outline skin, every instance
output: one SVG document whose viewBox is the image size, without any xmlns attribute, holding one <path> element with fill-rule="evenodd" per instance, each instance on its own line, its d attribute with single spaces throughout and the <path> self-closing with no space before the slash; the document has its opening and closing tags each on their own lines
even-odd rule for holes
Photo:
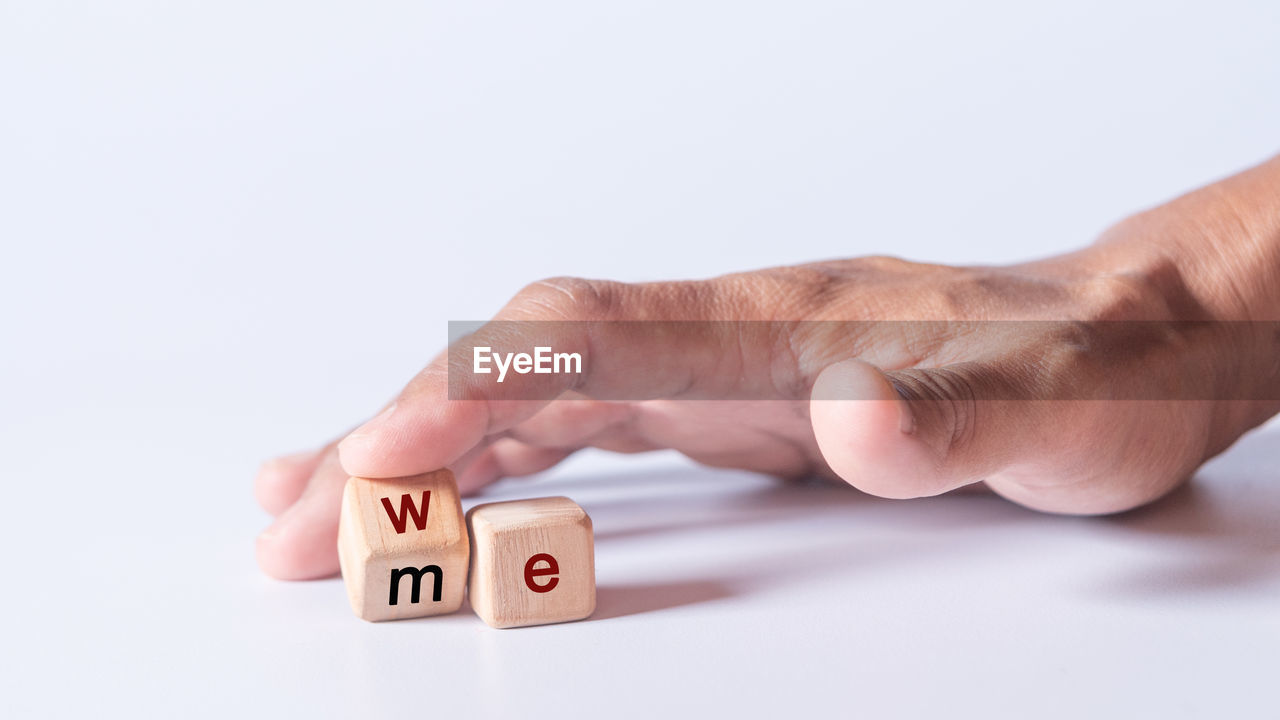
<svg viewBox="0 0 1280 720">
<path fill-rule="evenodd" d="M 276 520 L 258 539 L 257 558 L 265 573 L 281 579 L 317 579 L 337 572 L 336 538 L 340 496 L 347 476 L 398 477 L 450 466 L 465 494 L 505 477 L 544 471 L 584 446 L 631 453 L 671 447 L 707 465 L 740 468 L 781 476 L 826 475 L 880 497 L 913 498 L 984 487 L 1028 508 L 1055 513 L 1094 514 L 1117 512 L 1154 501 L 1187 479 L 1199 465 L 1280 410 L 1280 336 L 1266 323 L 1280 317 L 1280 157 L 1125 220 L 1087 247 L 1067 255 L 1002 267 L 950 267 L 871 257 L 778 268 L 693 282 L 627 284 L 571 278 L 548 279 L 525 287 L 495 318 L 501 320 L 1056 320 L 1020 326 L 1017 332 L 970 333 L 953 324 L 938 332 L 903 323 L 870 324 L 852 336 L 794 323 L 781 332 L 743 334 L 731 355 L 704 333 L 673 331 L 660 348 L 617 331 L 564 339 L 570 344 L 589 341 L 599 362 L 582 377 L 549 376 L 548 395 L 573 402 L 514 399 L 516 384 L 498 384 L 488 375 L 466 388 L 470 402 L 447 399 L 447 353 L 433 360 L 384 411 L 338 442 L 264 463 L 255 483 L 257 500 Z M 1121 321 L 1212 321 L 1146 338 Z M 622 395 L 647 399 L 610 403 L 591 398 Z M 758 400 L 724 402 L 745 393 Z M 627 373 L 628 364 L 656 370 Z"/>
</svg>

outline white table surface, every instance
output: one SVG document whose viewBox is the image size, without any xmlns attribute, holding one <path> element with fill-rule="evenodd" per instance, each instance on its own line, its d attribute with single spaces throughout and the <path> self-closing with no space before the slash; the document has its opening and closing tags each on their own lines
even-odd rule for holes
<svg viewBox="0 0 1280 720">
<path fill-rule="evenodd" d="M 1274 154 L 1280 125 L 1280 7 L 1261 2 L 1078 2 L 1034 10 L 1025 3 L 653 3 L 0 3 L 0 451 L 3 456 L 5 581 L 0 597 L 0 716 L 31 716 L 586 716 L 1275 717 L 1280 651 L 1280 430 L 1255 433 L 1205 468 L 1188 488 L 1149 508 L 1104 520 L 1044 516 L 980 495 L 891 503 L 828 486 L 784 486 L 750 474 L 694 468 L 677 458 L 583 455 L 534 480 L 504 482 L 484 499 L 567 494 L 591 512 L 597 533 L 599 611 L 585 623 L 492 631 L 471 614 L 373 625 L 352 617 L 339 579 L 290 584 L 264 578 L 253 562 L 253 538 L 269 521 L 251 500 L 250 480 L 261 459 L 321 442 L 360 422 L 442 346 L 448 320 L 485 318 L 525 282 L 567 273 L 630 280 L 688 277 L 837 256 L 880 253 L 944 262 L 999 262 L 1077 247 L 1124 214 Z"/>
</svg>

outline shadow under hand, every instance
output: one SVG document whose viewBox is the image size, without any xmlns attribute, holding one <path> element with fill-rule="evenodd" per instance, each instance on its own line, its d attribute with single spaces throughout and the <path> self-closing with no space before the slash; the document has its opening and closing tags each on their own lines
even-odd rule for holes
<svg viewBox="0 0 1280 720">
<path fill-rule="evenodd" d="M 783 580 L 797 588 L 852 572 L 871 581 L 887 569 L 892 573 L 913 562 L 927 568 L 970 562 L 976 556 L 1004 552 L 1033 533 L 1045 547 L 1094 553 L 1093 560 L 1077 568 L 1092 586 L 1100 573 L 1110 574 L 1100 590 L 1116 599 L 1164 597 L 1190 593 L 1225 594 L 1280 581 L 1280 431 L 1262 431 L 1246 437 L 1228 453 L 1207 464 L 1190 483 L 1156 503 L 1128 513 L 1104 518 L 1074 518 L 1036 513 L 988 494 L 953 494 L 905 502 L 877 499 L 843 486 L 818 482 L 784 483 L 748 473 L 697 468 L 648 470 L 609 480 L 585 477 L 506 485 L 493 494 L 533 495 L 563 493 L 577 500 L 592 515 L 601 567 L 609 563 L 599 586 L 597 620 L 714 602 L 768 590 Z M 645 578 L 655 570 L 654 555 L 678 559 L 659 570 L 665 577 Z M 1015 553 L 1009 557 L 1015 568 L 1027 559 Z M 687 579 L 673 583 L 672 574 Z M 760 567 L 771 568 L 763 579 Z"/>
<path fill-rule="evenodd" d="M 1154 504 L 1104 520 L 1112 526 L 1165 549 L 1160 556 L 1175 558 L 1169 562 L 1143 568 L 1120 581 L 1116 588 L 1128 593 L 1144 595 L 1218 591 L 1280 581 L 1280 478 L 1275 468 L 1280 467 L 1280 432 L 1259 431 L 1243 439 L 1230 452 L 1208 463 L 1190 482 Z"/>
<path fill-rule="evenodd" d="M 956 537 L 972 529 L 1040 522 L 1050 517 L 1030 512 L 988 493 L 970 493 L 906 502 L 873 498 L 846 485 L 818 480 L 785 482 L 748 472 L 692 467 L 640 471 L 613 478 L 558 478 L 545 482 L 503 483 L 482 500 L 506 499 L 505 495 L 565 494 L 581 504 L 593 518 L 599 578 L 595 621 L 714 602 L 788 586 L 826 583 L 833 574 L 852 572 L 863 574 L 921 559 L 962 561 L 966 550 Z"/>
</svg>

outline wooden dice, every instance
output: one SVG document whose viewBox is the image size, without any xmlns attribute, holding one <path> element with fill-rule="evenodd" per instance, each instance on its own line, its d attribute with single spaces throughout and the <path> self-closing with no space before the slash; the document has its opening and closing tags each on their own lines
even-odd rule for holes
<svg viewBox="0 0 1280 720">
<path fill-rule="evenodd" d="M 455 612 L 463 601 L 464 588 L 468 587 L 474 611 L 490 626 L 504 628 L 579 620 L 592 614 L 595 604 L 593 532 L 590 517 L 577 505 L 564 496 L 478 505 L 464 518 L 452 472 L 443 469 L 418 476 L 386 480 L 350 478 L 344 490 L 339 524 L 338 545 L 340 564 L 352 608 L 359 617 L 372 621 L 411 618 Z"/>
<path fill-rule="evenodd" d="M 477 505 L 466 515 L 472 550 L 472 565 L 469 583 L 470 601 L 474 611 L 490 626 L 504 628 L 562 622 L 585 618 L 595 610 L 595 597 L 593 533 L 590 517 L 576 504 L 564 496 Z"/>
<path fill-rule="evenodd" d="M 340 564 L 352 608 L 359 617 L 372 621 L 410 618 L 455 612 L 462 604 L 470 550 L 456 483 L 450 470 L 439 470 L 419 476 L 389 480 L 350 478 L 344 490 L 340 517 L 338 543 Z"/>
</svg>

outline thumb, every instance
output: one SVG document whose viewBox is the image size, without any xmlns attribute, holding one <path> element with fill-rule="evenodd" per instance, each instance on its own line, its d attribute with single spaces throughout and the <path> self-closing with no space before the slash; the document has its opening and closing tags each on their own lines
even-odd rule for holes
<svg viewBox="0 0 1280 720">
<path fill-rule="evenodd" d="M 870 494 L 891 498 L 913 498 L 940 494 L 981 480 L 1007 467 L 1018 449 L 1030 443 L 1037 424 L 1030 415 L 1036 405 L 1022 389 L 1015 375 L 983 363 L 964 363 L 933 369 L 911 369 L 886 373 L 861 360 L 846 360 L 828 367 L 819 375 L 811 395 L 811 421 L 819 449 L 831 469 L 847 482 Z"/>
</svg>

